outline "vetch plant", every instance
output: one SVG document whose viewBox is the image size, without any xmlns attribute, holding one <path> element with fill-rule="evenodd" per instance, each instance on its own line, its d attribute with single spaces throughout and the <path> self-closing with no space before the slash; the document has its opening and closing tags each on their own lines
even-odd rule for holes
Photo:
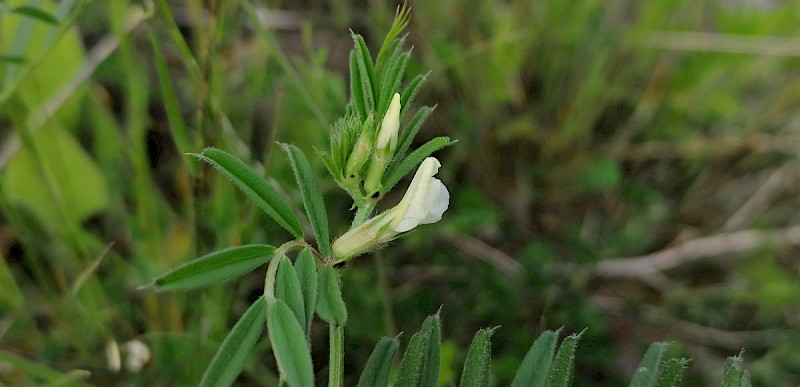
<svg viewBox="0 0 800 387">
<path fill-rule="evenodd" d="M 215 167 L 271 218 L 296 238 L 278 246 L 255 244 L 232 247 L 208 254 L 160 275 L 144 288 L 159 291 L 190 290 L 242 276 L 263 265 L 268 265 L 262 294 L 241 316 L 210 361 L 199 384 L 203 386 L 227 386 L 235 381 L 262 335 L 265 326 L 279 370 L 281 384 L 296 387 L 314 386 L 316 381 L 310 350 L 311 330 L 316 314 L 329 328 L 328 386 L 335 387 L 344 385 L 344 332 L 349 316 L 342 294 L 341 264 L 383 246 L 420 226 L 439 221 L 449 206 L 449 190 L 435 176 L 442 166 L 431 154 L 454 143 L 449 137 L 438 137 L 413 150 L 413 141 L 434 107 L 422 107 L 412 115 L 408 109 L 427 75 L 422 74 L 406 79 L 406 69 L 411 53 L 404 50 L 404 38 L 399 36 L 409 22 L 409 9 L 403 6 L 398 13 L 375 59 L 371 56 L 363 37 L 353 33 L 354 48 L 350 53 L 350 99 L 345 116 L 332 124 L 329 150 L 318 153 L 331 177 L 352 199 L 355 212 L 350 229 L 331 242 L 327 209 L 315 175 L 305 152 L 293 144 L 281 144 L 296 178 L 306 216 L 312 230 L 314 243 L 307 242 L 299 219 L 279 193 L 245 162 L 220 149 L 208 148 L 195 156 Z M 428 317 L 410 339 L 396 373 L 392 372 L 395 357 L 400 349 L 400 339 L 385 337 L 376 345 L 358 381 L 358 386 L 436 386 L 439 379 L 441 332 L 440 316 L 436 314 Z M 545 331 L 534 343 L 522 363 L 511 386 L 567 386 L 571 384 L 577 344 L 583 332 L 567 336 L 558 346 L 558 332 Z M 655 343 L 647 352 L 632 382 L 636 386 L 669 386 L 678 384 L 688 359 L 663 359 L 667 343 Z M 468 350 L 460 382 L 461 386 L 486 386 L 490 384 L 491 337 L 496 328 L 478 330 Z M 403 197 L 394 207 L 374 216 L 376 205 L 405 176 L 417 169 Z M 726 385 L 744 385 L 749 380 L 736 357 L 726 368 Z"/>
</svg>

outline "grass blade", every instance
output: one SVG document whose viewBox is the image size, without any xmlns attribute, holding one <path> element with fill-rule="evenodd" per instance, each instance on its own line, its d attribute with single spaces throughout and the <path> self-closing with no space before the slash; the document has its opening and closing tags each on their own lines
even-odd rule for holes
<svg viewBox="0 0 800 387">
<path fill-rule="evenodd" d="M 489 385 L 489 381 L 491 358 L 491 337 L 496 328 L 485 328 L 480 330 L 476 333 L 468 350 L 467 356 L 464 365 L 460 382 L 460 387 L 481 387 Z"/>
<path fill-rule="evenodd" d="M 535 341 L 526 355 L 511 384 L 512 387 L 534 387 L 545 386 L 554 354 L 558 335 L 552 331 L 544 331 Z"/>
<path fill-rule="evenodd" d="M 332 255 L 330 243 L 328 219 L 323 197 L 312 169 L 305 155 L 299 148 L 294 145 L 288 144 L 280 144 L 288 156 L 298 184 L 309 221 L 312 227 L 320 253 L 327 257 Z"/>
<path fill-rule="evenodd" d="M 167 115 L 167 118 L 175 144 L 180 152 L 186 153 L 195 148 L 188 133 L 187 127 L 177 102 L 178 101 L 161 47 L 158 38 L 154 32 L 150 29 L 150 34 L 161 92 L 162 97 Z M 197 167 L 195 163 L 185 163 L 192 174 L 195 175 L 197 171 Z"/>
<path fill-rule="evenodd" d="M 314 375 L 311 357 L 303 329 L 286 303 L 279 299 L 275 299 L 274 303 L 269 306 L 267 322 L 272 348 L 283 378 L 287 381 L 289 386 L 304 387 L 314 385 Z"/>
<path fill-rule="evenodd" d="M 444 136 L 432 139 L 414 151 L 386 175 L 387 176 L 383 184 L 383 192 L 389 192 L 399 181 L 404 176 L 411 172 L 415 168 L 426 158 L 436 151 L 455 143 L 457 141 L 451 141 L 449 137 Z"/>
<path fill-rule="evenodd" d="M 670 344 L 666 342 L 657 342 L 651 344 L 642 359 L 636 372 L 633 377 L 629 386 L 634 387 L 649 387 L 654 386 L 657 377 L 660 364 L 665 353 Z"/>
<path fill-rule="evenodd" d="M 195 156 L 212 164 L 224 175 L 228 178 L 263 210 L 279 224 L 297 238 L 303 238 L 303 233 L 300 223 L 288 205 L 272 187 L 251 168 L 237 158 L 221 150 L 213 148 L 207 148 L 199 155 Z"/>
<path fill-rule="evenodd" d="M 357 387 L 384 387 L 388 385 L 390 373 L 394 357 L 399 349 L 399 340 L 393 338 L 383 337 L 376 346 L 372 352 L 365 366 L 358 383 Z"/>
<path fill-rule="evenodd" d="M 41 383 L 49 383 L 66 380 L 67 377 L 71 386 L 91 386 L 92 384 L 87 383 L 44 365 L 37 363 L 5 350 L 0 349 L 0 362 L 9 365 L 15 373 L 21 373 L 34 380 Z"/>
<path fill-rule="evenodd" d="M 317 300 L 318 282 L 316 265 L 311 249 L 307 248 L 300 252 L 295 263 L 295 271 L 296 271 L 303 297 L 305 317 L 304 326 L 307 337 L 310 333 L 310 329 Z"/>
<path fill-rule="evenodd" d="M 682 377 L 683 371 L 687 368 L 689 360 L 684 358 L 679 359 L 675 358 L 664 362 L 662 366 L 655 384 L 656 387 L 679 387 Z"/>
<path fill-rule="evenodd" d="M 548 379 L 548 385 L 551 387 L 567 387 L 572 385 L 575 354 L 578 343 L 581 337 L 586 330 L 582 332 L 570 335 L 563 340 L 555 356 Z"/>
<path fill-rule="evenodd" d="M 229 333 L 212 359 L 199 384 L 201 386 L 230 386 L 241 371 L 248 356 L 262 332 L 266 320 L 267 310 L 266 298 L 261 297 L 249 307 Z"/>
<path fill-rule="evenodd" d="M 204 286 L 243 275 L 268 262 L 276 248 L 268 245 L 243 245 L 217 251 L 183 264 L 159 276 L 150 284 L 139 288 L 143 290 L 168 291 L 191 289 Z"/>
<path fill-rule="evenodd" d="M 337 327 L 341 327 L 345 325 L 348 317 L 346 307 L 342 297 L 337 274 L 331 265 L 322 265 L 319 269 L 318 273 L 319 277 L 318 296 L 316 308 L 317 315 L 329 324 Z"/>
<path fill-rule="evenodd" d="M 300 283 L 295 269 L 292 265 L 290 259 L 282 259 L 278 267 L 275 285 L 275 297 L 284 301 L 294 314 L 301 326 L 305 327 L 306 321 L 305 307 Z"/>
<path fill-rule="evenodd" d="M 11 9 L 10 12 L 11 13 L 32 18 L 55 26 L 59 25 L 59 21 L 57 17 L 39 8 L 33 6 L 26 5 L 22 6 L 19 6 Z"/>
</svg>

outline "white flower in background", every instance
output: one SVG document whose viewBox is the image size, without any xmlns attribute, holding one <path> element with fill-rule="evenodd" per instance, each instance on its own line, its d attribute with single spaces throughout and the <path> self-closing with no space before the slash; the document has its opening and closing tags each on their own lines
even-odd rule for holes
<svg viewBox="0 0 800 387">
<path fill-rule="evenodd" d="M 122 348 L 126 354 L 125 363 L 125 367 L 129 372 L 138 373 L 150 359 L 151 353 L 146 344 L 138 340 L 131 340 L 123 344 Z"/>
<path fill-rule="evenodd" d="M 409 231 L 421 224 L 429 224 L 439 221 L 449 205 L 449 192 L 442 182 L 434 177 L 441 165 L 435 157 L 428 157 L 422 162 L 402 200 L 397 206 L 383 213 L 352 229 L 337 239 L 333 245 L 333 253 L 337 263 L 369 251 L 380 245 L 388 242 L 395 238 L 398 234 Z"/>
<path fill-rule="evenodd" d="M 105 350 L 108 366 L 111 371 L 116 373 L 120 371 L 121 367 L 121 360 L 119 348 L 117 342 L 114 340 L 112 340 L 107 342 Z"/>
<path fill-rule="evenodd" d="M 381 150 L 388 148 L 390 152 L 395 150 L 397 144 L 399 127 L 400 125 L 399 120 L 401 107 L 400 102 L 400 97 L 399 93 L 395 93 L 393 97 L 387 112 L 383 120 L 376 144 L 376 149 Z"/>
</svg>

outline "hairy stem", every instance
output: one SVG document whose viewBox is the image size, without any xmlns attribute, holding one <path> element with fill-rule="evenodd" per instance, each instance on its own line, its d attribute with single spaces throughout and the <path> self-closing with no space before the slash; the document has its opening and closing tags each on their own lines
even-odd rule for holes
<svg viewBox="0 0 800 387">
<path fill-rule="evenodd" d="M 337 327 L 333 325 L 330 325 L 330 349 L 329 372 L 329 387 L 343 387 L 344 366 L 343 362 L 344 352 L 343 348 L 344 344 L 344 327 Z"/>
<path fill-rule="evenodd" d="M 352 224 L 351 229 L 365 222 L 370 216 L 375 206 L 375 205 L 370 203 L 366 203 L 363 205 L 358 207 L 357 211 Z"/>
</svg>

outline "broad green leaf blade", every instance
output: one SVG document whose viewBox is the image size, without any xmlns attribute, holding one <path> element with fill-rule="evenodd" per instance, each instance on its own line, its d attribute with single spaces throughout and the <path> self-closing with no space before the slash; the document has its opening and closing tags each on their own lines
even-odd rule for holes
<svg viewBox="0 0 800 387">
<path fill-rule="evenodd" d="M 427 387 L 436 387 L 437 385 L 440 368 L 441 357 L 440 353 L 441 349 L 441 322 L 438 312 L 437 314 L 427 317 L 423 324 L 422 328 L 426 336 L 425 340 L 428 342 L 426 353 L 420 371 L 420 386 Z"/>
<path fill-rule="evenodd" d="M 59 22 L 58 18 L 51 14 L 41 9 L 33 6 L 25 5 L 12 8 L 10 11 L 11 13 L 32 18 L 52 25 L 57 26 Z"/>
<path fill-rule="evenodd" d="M 659 367 L 662 361 L 663 356 L 670 344 L 667 342 L 657 342 L 651 344 L 642 359 L 631 381 L 630 386 L 633 387 L 650 387 L 654 386 L 658 373 Z"/>
<path fill-rule="evenodd" d="M 404 176 L 411 172 L 415 168 L 426 158 L 436 151 L 447 146 L 454 144 L 456 141 L 451 141 L 449 137 L 438 137 L 431 140 L 413 152 L 388 173 L 384 183 L 383 181 L 384 192 L 389 192 L 399 181 Z"/>
<path fill-rule="evenodd" d="M 304 309 L 306 320 L 304 323 L 304 327 L 307 337 L 310 335 L 310 330 L 317 299 L 317 290 L 318 284 L 316 264 L 311 250 L 307 248 L 300 252 L 295 263 L 295 271 L 296 271 L 303 297 Z"/>
<path fill-rule="evenodd" d="M 212 359 L 199 384 L 201 386 L 228 386 L 232 384 L 243 368 L 248 356 L 258 340 L 263 330 L 267 314 L 267 303 L 265 297 L 261 297 L 252 304 L 233 327 Z"/>
<path fill-rule="evenodd" d="M 742 367 L 743 359 L 741 355 L 728 357 L 725 363 L 723 379 L 722 383 L 723 387 L 748 387 L 752 386 L 750 379 L 749 372 Z"/>
<path fill-rule="evenodd" d="M 210 163 L 229 179 L 263 210 L 279 224 L 297 238 L 303 238 L 301 225 L 289 206 L 280 196 L 277 191 L 273 188 L 251 168 L 239 159 L 221 150 L 213 148 L 207 148 L 199 155 L 195 156 Z"/>
<path fill-rule="evenodd" d="M 416 136 L 424 123 L 433 112 L 436 107 L 422 106 L 415 114 L 407 125 L 403 127 L 399 135 L 398 147 L 395 153 L 395 158 L 388 168 L 391 171 L 396 165 L 406 154 L 410 148 Z M 408 105 L 401 105 L 402 107 L 406 107 Z"/>
<path fill-rule="evenodd" d="M 393 338 L 383 337 L 375 347 L 370 356 L 362 373 L 357 386 L 360 387 L 384 387 L 388 386 L 389 378 L 392 366 L 393 360 L 399 348 L 399 340 Z"/>
<path fill-rule="evenodd" d="M 664 362 L 662 366 L 655 384 L 656 387 L 678 387 L 680 384 L 684 370 L 687 368 L 689 360 L 684 358 L 679 359 L 675 358 Z"/>
<path fill-rule="evenodd" d="M 327 257 L 332 256 L 329 233 L 328 219 L 324 201 L 313 171 L 305 155 L 299 148 L 294 145 L 288 144 L 280 144 L 288 156 L 298 184 L 309 221 L 313 229 L 320 253 Z"/>
<path fill-rule="evenodd" d="M 303 329 L 286 303 L 278 298 L 268 308 L 267 324 L 273 351 L 283 378 L 287 381 L 289 386 L 296 387 L 310 387 L 314 385 L 314 378 L 312 360 Z"/>
<path fill-rule="evenodd" d="M 417 387 L 421 386 L 420 381 L 422 366 L 429 342 L 426 339 L 426 335 L 424 329 L 419 332 L 415 333 L 412 337 L 401 361 L 396 381 L 394 385 L 400 387 Z"/>
<path fill-rule="evenodd" d="M 179 151 L 185 154 L 195 147 L 191 140 L 184 120 L 180 109 L 178 105 L 178 101 L 161 47 L 155 32 L 151 29 L 150 34 L 161 92 L 162 97 L 173 139 Z M 196 174 L 197 166 L 195 163 L 185 163 L 192 174 Z"/>
<path fill-rule="evenodd" d="M 489 382 L 491 359 L 491 337 L 496 328 L 485 328 L 479 330 L 475 335 L 468 351 L 464 365 L 460 382 L 460 387 L 481 387 L 488 386 Z"/>
<path fill-rule="evenodd" d="M 143 286 L 143 290 L 169 291 L 190 289 L 204 286 L 243 275 L 268 262 L 275 250 L 274 246 L 253 244 L 228 248 L 211 253 L 181 265 L 156 278 L 151 284 Z"/>
<path fill-rule="evenodd" d="M 548 379 L 549 387 L 567 387 L 572 385 L 575 354 L 578 343 L 581 337 L 586 330 L 582 332 L 570 335 L 563 340 L 557 352 L 553 361 Z"/>
<path fill-rule="evenodd" d="M 280 263 L 277 272 L 275 286 L 275 297 L 282 300 L 287 304 L 294 314 L 301 326 L 305 327 L 306 319 L 304 301 L 300 283 L 296 272 L 289 259 L 283 259 Z"/>
<path fill-rule="evenodd" d="M 317 314 L 326 322 L 337 327 L 341 327 L 345 325 L 347 321 L 347 312 L 345 304 L 342 298 L 341 291 L 337 274 L 331 265 L 322 265 L 319 269 L 318 274 L 319 278 L 318 295 L 316 309 Z"/>
<path fill-rule="evenodd" d="M 556 343 L 558 336 L 556 332 L 550 331 L 544 331 L 535 341 L 526 355 L 511 384 L 512 387 L 536 387 L 545 386 L 555 351 Z"/>
</svg>

